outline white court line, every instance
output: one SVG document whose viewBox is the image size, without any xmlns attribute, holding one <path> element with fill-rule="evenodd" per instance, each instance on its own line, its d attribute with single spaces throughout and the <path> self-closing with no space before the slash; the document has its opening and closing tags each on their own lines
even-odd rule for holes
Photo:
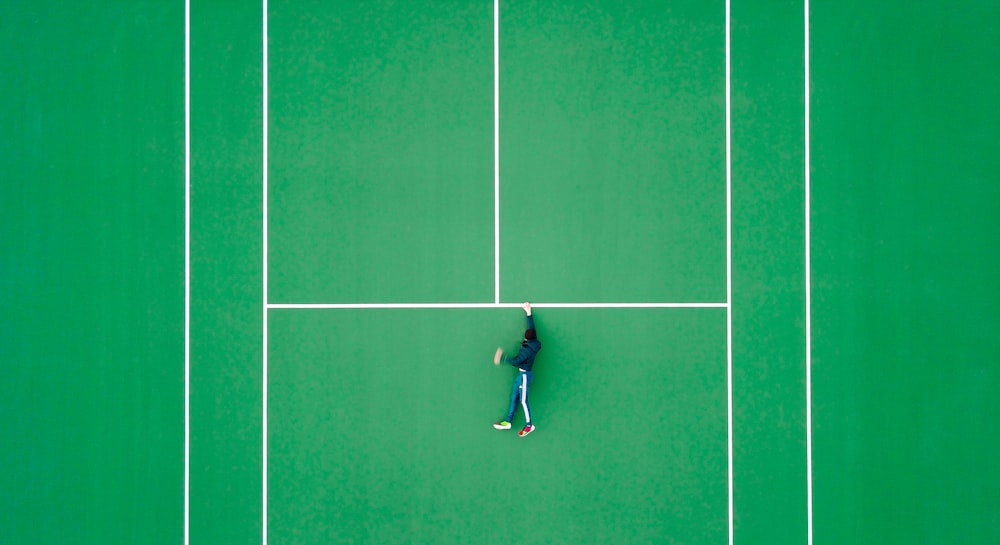
<svg viewBox="0 0 1000 545">
<path fill-rule="evenodd" d="M 813 510 L 812 415 L 811 370 L 812 364 L 811 353 L 812 349 L 811 328 L 811 232 L 810 213 L 811 190 L 810 119 L 810 7 L 809 0 L 804 0 L 804 110 L 805 143 L 804 148 L 805 166 L 804 170 L 805 196 L 805 326 L 806 333 L 805 348 L 806 382 L 806 421 L 807 477 L 807 545 L 813 545 Z"/>
<path fill-rule="evenodd" d="M 727 460 L 728 516 L 729 545 L 734 545 L 734 471 L 733 428 L 733 378 L 732 335 L 732 210 L 731 188 L 732 176 L 731 151 L 732 134 L 731 127 L 731 33 L 730 0 L 726 0 L 725 9 L 725 139 L 726 174 L 726 286 L 727 370 Z"/>
<path fill-rule="evenodd" d="M 376 303 L 282 304 L 275 303 L 266 305 L 270 309 L 482 309 L 521 308 L 522 303 Z M 547 308 L 565 308 L 588 309 L 611 308 L 728 308 L 727 304 L 723 302 L 692 303 L 688 302 L 620 302 L 586 303 L 575 302 L 561 303 L 536 303 L 532 302 L 531 306 L 538 309 Z"/>
<path fill-rule="evenodd" d="M 500 303 L 500 135 L 499 131 L 500 117 L 500 98 L 499 79 L 500 75 L 499 62 L 499 6 L 500 0 L 494 0 L 494 25 L 493 29 L 494 49 L 494 198 L 494 229 L 495 233 L 494 248 L 495 267 L 494 272 L 495 286 L 494 303 Z"/>
<path fill-rule="evenodd" d="M 268 167 L 268 71 L 268 0 L 262 0 L 262 53 L 263 57 L 262 74 L 262 94 L 263 98 L 262 113 L 263 122 L 262 145 L 262 174 L 263 196 L 262 200 L 263 216 L 262 277 L 263 282 L 262 295 L 263 342 L 262 371 L 262 535 L 262 543 L 266 545 L 268 537 Z"/>
<path fill-rule="evenodd" d="M 185 278 L 184 299 L 184 487 L 183 520 L 183 543 L 189 545 L 190 509 L 190 299 L 190 274 L 191 270 L 190 217 L 191 213 L 190 200 L 190 174 L 191 170 L 190 151 L 190 0 L 185 0 L 184 9 L 184 89 L 185 103 L 184 126 L 184 151 L 185 217 L 184 222 L 185 240 L 184 245 L 185 249 L 184 274 Z"/>
</svg>

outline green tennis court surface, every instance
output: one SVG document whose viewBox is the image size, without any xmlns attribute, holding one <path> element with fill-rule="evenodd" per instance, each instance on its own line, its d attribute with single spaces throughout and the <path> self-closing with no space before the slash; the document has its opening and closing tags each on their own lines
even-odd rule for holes
<svg viewBox="0 0 1000 545">
<path fill-rule="evenodd" d="M 497 31 L 491 2 L 268 2 L 194 1 L 187 34 L 185 2 L 99 2 L 84 6 L 14 1 L 0 5 L 3 81 L 0 88 L 0 348 L 0 543 L 818 543 L 990 543 L 1000 540 L 1000 482 L 995 461 L 998 372 L 998 195 L 995 143 L 1000 7 L 985 0 L 918 10 L 899 2 L 811 7 L 807 39 L 803 2 L 545 2 L 503 1 Z M 489 365 L 494 347 L 516 348 L 526 299 L 533 302 L 541 343 L 531 401 L 537 431 L 527 438 L 491 429 L 507 405 L 512 371 Z"/>
<path fill-rule="evenodd" d="M 276 542 L 398 542 L 454 543 L 505 541 L 556 542 L 659 541 L 676 532 L 698 542 L 726 541 L 727 524 L 725 349 L 725 319 L 723 310 L 600 309 L 585 313 L 569 310 L 536 311 L 542 347 L 532 388 L 532 412 L 537 431 L 522 440 L 514 431 L 497 432 L 489 425 L 503 417 L 514 372 L 493 367 L 481 351 L 500 335 L 517 342 L 521 320 L 513 310 L 406 310 L 273 310 L 270 319 L 269 398 L 269 535 Z M 513 422 L 519 430 L 524 418 L 519 413 Z"/>
</svg>

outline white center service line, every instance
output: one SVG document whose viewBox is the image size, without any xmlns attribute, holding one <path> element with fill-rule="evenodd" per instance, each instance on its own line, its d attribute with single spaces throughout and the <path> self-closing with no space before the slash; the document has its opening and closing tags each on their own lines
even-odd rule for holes
<svg viewBox="0 0 1000 545">
<path fill-rule="evenodd" d="M 499 130 L 500 116 L 499 112 L 500 104 L 500 96 L 499 79 L 500 75 L 499 62 L 499 0 L 494 1 L 494 25 L 493 29 L 494 57 L 494 198 L 494 230 L 495 234 L 494 247 L 495 267 L 494 274 L 495 284 L 494 303 L 500 304 L 500 135 Z"/>
</svg>

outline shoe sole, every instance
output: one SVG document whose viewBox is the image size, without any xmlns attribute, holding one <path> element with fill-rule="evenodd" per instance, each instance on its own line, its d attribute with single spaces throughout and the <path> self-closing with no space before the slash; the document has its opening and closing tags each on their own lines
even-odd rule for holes
<svg viewBox="0 0 1000 545">
<path fill-rule="evenodd" d="M 495 425 L 493 425 L 494 429 L 501 430 L 507 430 L 511 429 L 511 426 L 506 426 L 506 427 Z"/>
</svg>

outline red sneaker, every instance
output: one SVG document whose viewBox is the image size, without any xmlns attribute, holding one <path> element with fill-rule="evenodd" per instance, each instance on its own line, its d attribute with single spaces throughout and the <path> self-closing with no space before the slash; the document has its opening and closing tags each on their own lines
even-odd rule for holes
<svg viewBox="0 0 1000 545">
<path fill-rule="evenodd" d="M 523 437 L 529 434 L 535 430 L 535 426 L 531 425 L 527 425 L 518 433 L 519 437 Z"/>
</svg>

